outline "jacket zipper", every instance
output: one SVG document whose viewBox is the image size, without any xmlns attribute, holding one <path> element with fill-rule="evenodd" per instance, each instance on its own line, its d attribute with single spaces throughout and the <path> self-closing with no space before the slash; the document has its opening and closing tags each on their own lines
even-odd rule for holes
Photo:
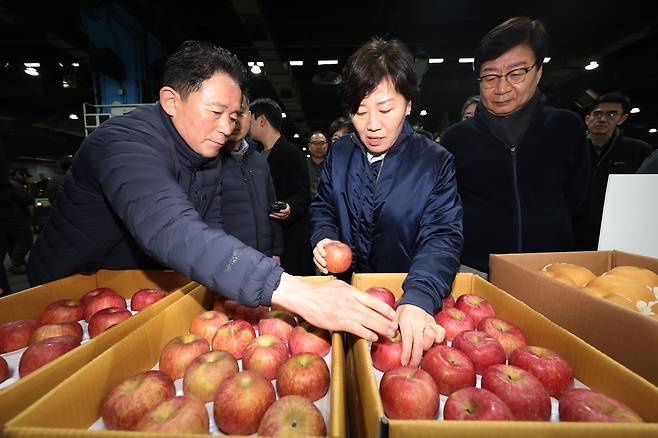
<svg viewBox="0 0 658 438">
<path fill-rule="evenodd" d="M 518 186 L 517 164 L 516 147 L 511 147 L 510 150 L 512 158 L 513 181 L 514 185 L 514 190 L 516 205 L 517 219 L 518 223 L 517 238 L 517 251 L 522 252 L 523 245 L 522 238 L 522 224 L 521 205 Z"/>
</svg>

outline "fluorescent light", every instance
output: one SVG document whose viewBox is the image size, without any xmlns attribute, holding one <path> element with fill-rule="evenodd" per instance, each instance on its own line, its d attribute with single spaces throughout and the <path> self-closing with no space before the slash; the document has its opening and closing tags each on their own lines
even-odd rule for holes
<svg viewBox="0 0 658 438">
<path fill-rule="evenodd" d="M 630 111 L 631 114 L 635 114 L 640 112 L 640 108 L 638 107 L 633 107 Z"/>
<path fill-rule="evenodd" d="M 264 67 L 264 63 L 260 61 L 257 61 L 256 64 L 257 65 L 260 67 Z"/>
<path fill-rule="evenodd" d="M 650 130 L 649 128 L 649 133 L 653 133 L 651 134 L 658 132 L 658 130 L 655 128 L 651 128 Z"/>
<path fill-rule="evenodd" d="M 300 137 L 298 133 L 295 133 L 293 136 L 293 138 L 299 138 Z"/>
<path fill-rule="evenodd" d="M 24 66 L 27 67 L 37 68 L 40 67 L 40 63 L 38 62 L 28 62 L 24 63 Z"/>
<path fill-rule="evenodd" d="M 79 63 L 75 62 L 73 62 L 72 65 L 74 67 L 79 67 L 80 65 Z"/>
<path fill-rule="evenodd" d="M 39 74 L 39 72 L 35 69 L 37 68 L 30 67 L 26 67 L 24 71 L 25 73 L 31 76 L 38 76 Z"/>
<path fill-rule="evenodd" d="M 470 57 L 471 58 L 465 57 L 461 58 L 459 58 L 458 62 L 461 63 L 472 63 L 474 62 L 474 58 Z"/>
<path fill-rule="evenodd" d="M 307 154 L 306 156 L 307 158 L 311 158 L 311 156 Z"/>
<path fill-rule="evenodd" d="M 302 150 L 305 151 L 307 150 L 306 147 L 302 147 Z"/>
<path fill-rule="evenodd" d="M 282 112 L 281 114 L 282 118 L 286 118 L 287 116 L 285 112 Z"/>
<path fill-rule="evenodd" d="M 427 115 L 427 111 L 424 109 L 422 110 L 421 110 L 419 114 L 421 115 L 419 116 L 425 116 Z"/>
<path fill-rule="evenodd" d="M 299 60 L 291 60 L 290 62 L 289 60 L 289 65 L 292 66 L 303 66 L 303 61 Z"/>
<path fill-rule="evenodd" d="M 72 114 L 69 115 L 69 119 L 74 120 L 78 120 L 78 116 L 77 115 L 72 113 Z"/>
<path fill-rule="evenodd" d="M 318 65 L 334 65 L 338 64 L 338 60 L 318 60 Z"/>
<path fill-rule="evenodd" d="M 543 61 L 543 63 L 549 63 L 551 59 L 551 57 L 545 57 Z"/>
<path fill-rule="evenodd" d="M 596 69 L 599 65 L 597 61 L 590 61 L 590 62 L 586 67 L 585 65 L 585 70 L 589 70 L 588 71 Z"/>
<path fill-rule="evenodd" d="M 444 62 L 444 58 L 429 58 L 428 61 L 429 64 L 443 63 Z"/>
<path fill-rule="evenodd" d="M 247 63 L 249 67 L 252 67 L 256 64 L 252 61 L 250 61 Z"/>
<path fill-rule="evenodd" d="M 260 74 L 262 70 L 261 71 L 261 67 L 257 65 L 253 65 L 251 68 L 251 72 L 254 74 Z"/>
<path fill-rule="evenodd" d="M 61 63 L 58 63 L 60 67 L 64 67 L 63 63 L 59 62 Z"/>
<path fill-rule="evenodd" d="M 63 88 L 69 88 L 70 86 L 70 84 L 65 80 L 63 80 L 62 83 Z"/>
</svg>

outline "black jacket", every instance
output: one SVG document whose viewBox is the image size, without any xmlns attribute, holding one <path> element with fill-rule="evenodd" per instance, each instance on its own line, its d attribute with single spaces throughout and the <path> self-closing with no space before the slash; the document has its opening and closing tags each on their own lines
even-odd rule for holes
<svg viewBox="0 0 658 438">
<path fill-rule="evenodd" d="M 224 295 L 247 305 L 269 304 L 273 290 L 279 282 L 282 270 L 274 261 L 227 234 L 219 226 L 221 202 L 220 192 L 221 168 L 219 159 L 209 161 L 192 150 L 178 133 L 164 110 L 158 104 L 134 110 L 126 115 L 110 119 L 84 140 L 58 194 L 58 201 L 32 250 L 29 261 L 28 274 L 31 284 L 38 284 L 79 273 L 91 273 L 100 268 L 120 269 L 153 267 L 156 261 L 181 273 Z"/>
<path fill-rule="evenodd" d="M 13 178 L 9 180 L 11 188 L 10 191 L 10 207 L 8 219 L 9 225 L 25 224 L 30 222 L 30 214 L 29 207 L 34 204 L 35 196 L 29 193 L 24 183 Z"/>
<path fill-rule="evenodd" d="M 450 127 L 442 137 L 441 142 L 454 155 L 458 184 L 464 211 L 464 248 L 462 254 L 462 263 L 488 273 L 488 258 L 490 253 L 508 253 L 574 250 L 575 244 L 573 217 L 586 195 L 590 165 L 586 142 L 584 125 L 579 116 L 572 112 L 545 106 L 541 103 L 535 112 L 525 134 L 517 146 L 507 145 L 497 138 L 485 120 L 482 107 L 478 107 L 475 116 Z"/>
</svg>

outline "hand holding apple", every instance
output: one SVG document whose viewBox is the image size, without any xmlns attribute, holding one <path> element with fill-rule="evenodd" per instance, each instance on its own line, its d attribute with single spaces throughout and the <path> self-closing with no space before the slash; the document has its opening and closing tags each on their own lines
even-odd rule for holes
<svg viewBox="0 0 658 438">
<path fill-rule="evenodd" d="M 372 343 L 370 352 L 372 361 L 375 368 L 383 372 L 385 372 L 393 368 L 401 366 L 402 346 L 402 338 L 400 333 L 398 330 L 395 336 L 391 338 L 381 336 L 376 342 Z"/>
<path fill-rule="evenodd" d="M 352 251 L 350 247 L 339 241 L 327 239 L 322 239 L 316 246 L 313 251 L 314 261 L 319 270 L 324 273 L 341 273 L 346 271 L 351 266 L 352 258 Z"/>
</svg>

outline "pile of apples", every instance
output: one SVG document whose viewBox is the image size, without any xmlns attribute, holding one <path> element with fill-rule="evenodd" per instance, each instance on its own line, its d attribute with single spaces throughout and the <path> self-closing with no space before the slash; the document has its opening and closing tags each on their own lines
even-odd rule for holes
<svg viewBox="0 0 658 438">
<path fill-rule="evenodd" d="M 497 317 L 491 304 L 484 298 L 475 294 L 464 294 L 454 300 L 451 295 L 444 299 L 442 309 L 435 316 L 435 321 L 446 329 L 446 335 L 443 344 L 436 344 L 424 353 L 420 368 L 401 365 L 402 342 L 399 334 L 389 339 L 383 338 L 371 344 L 371 357 L 374 367 L 382 373 L 379 390 L 386 415 L 393 419 L 434 419 L 439 417 L 440 404 L 443 400 L 442 418 L 446 420 L 487 420 L 550 421 L 552 412 L 551 397 L 559 402 L 559 417 L 561 421 L 642 422 L 642 418 L 624 404 L 605 395 L 585 388 L 574 388 L 574 375 L 568 362 L 556 352 L 539 346 L 529 346 L 521 329 L 511 322 Z M 389 290 L 390 296 L 382 300 L 390 303 L 395 297 Z M 384 295 L 383 288 L 376 288 L 379 295 Z"/>
<path fill-rule="evenodd" d="M 126 299 L 110 288 L 102 287 L 87 292 L 79 301 L 68 299 L 58 300 L 48 305 L 43 311 L 39 320 L 24 319 L 0 325 L 0 369 L 0 383 L 16 375 L 16 365 L 18 365 L 18 375 L 22 378 L 81 344 L 84 339 L 94 338 L 111 327 L 130 317 L 152 303 L 166 296 L 167 292 L 157 289 L 139 289 L 132 296 L 130 302 L 131 312 L 127 307 Z"/>
<path fill-rule="evenodd" d="M 270 310 L 266 307 L 249 308 L 230 300 L 218 299 L 212 309 L 194 317 L 186 334 L 171 339 L 162 349 L 157 368 L 132 376 L 111 390 L 104 398 L 101 414 L 105 429 L 148 431 L 163 433 L 209 433 L 217 430 L 230 435 L 274 435 L 325 436 L 326 430 L 323 416 L 315 403 L 327 394 L 330 386 L 330 374 L 325 357 L 331 352 L 331 336 L 328 331 L 315 327 L 304 321 L 298 322 L 295 315 L 283 309 Z"/>
</svg>

